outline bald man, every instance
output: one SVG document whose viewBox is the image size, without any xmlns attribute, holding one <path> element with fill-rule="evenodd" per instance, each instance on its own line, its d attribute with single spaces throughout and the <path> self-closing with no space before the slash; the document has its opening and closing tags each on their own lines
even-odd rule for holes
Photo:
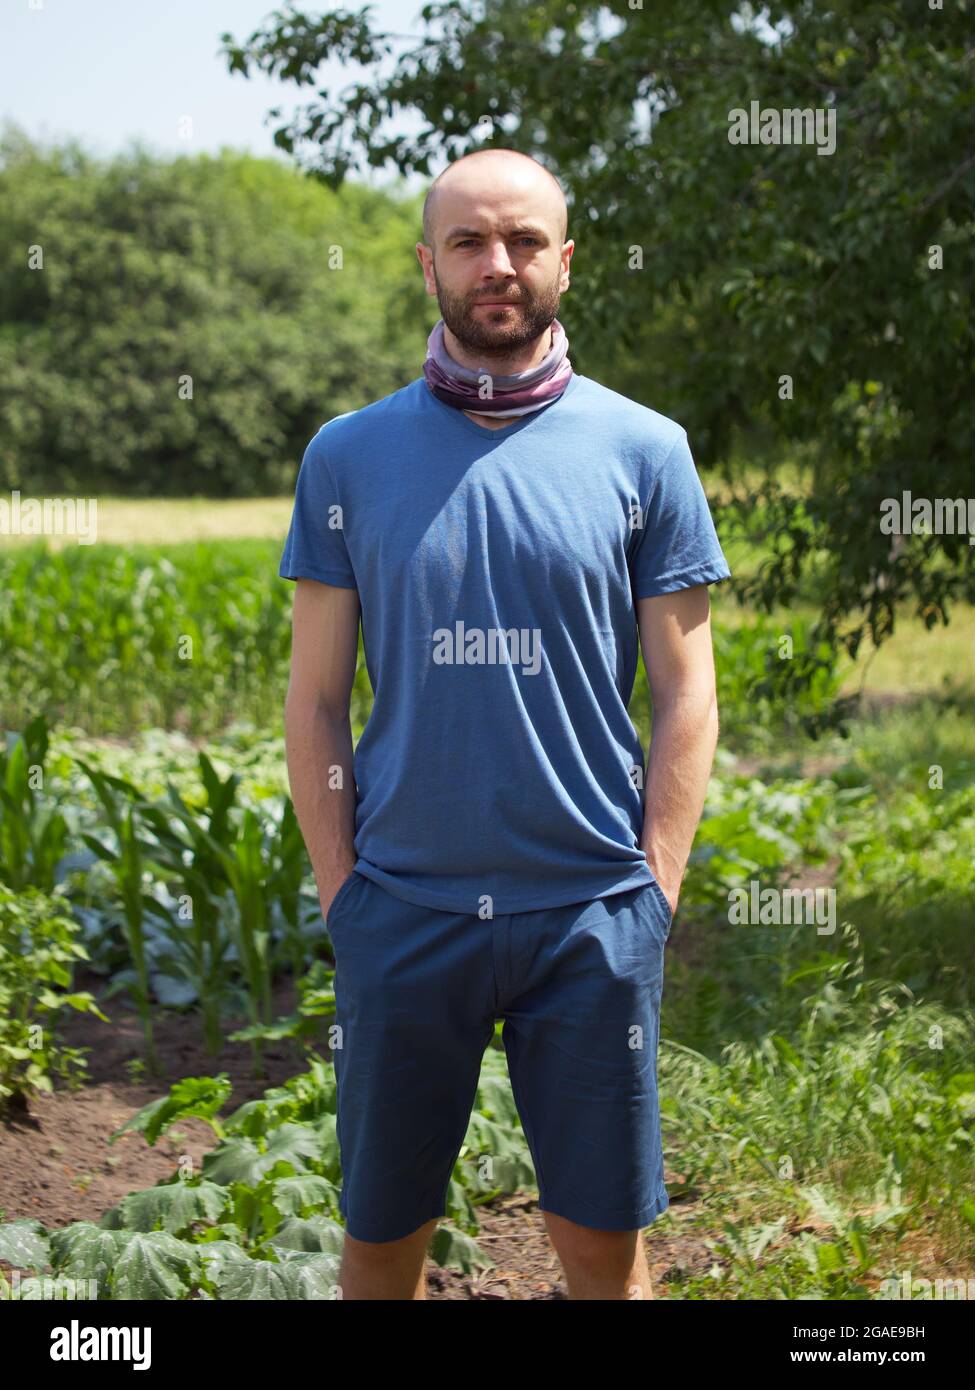
<svg viewBox="0 0 975 1390">
<path fill-rule="evenodd" d="M 707 586 L 730 575 L 682 427 L 572 370 L 558 311 L 573 254 L 562 187 L 536 160 L 497 148 L 459 158 L 436 179 L 426 199 L 419 264 L 441 311 L 420 376 L 398 392 L 323 424 L 304 452 L 280 575 L 296 581 L 291 674 L 285 710 L 287 759 L 294 804 L 312 862 L 335 958 L 337 1123 L 346 1229 L 340 1277 L 343 1298 L 425 1298 L 424 1260 L 470 1120 L 484 1051 L 501 1027 L 513 1092 L 533 1161 L 541 1210 L 574 1300 L 652 1297 L 641 1231 L 666 1209 L 656 1070 L 663 957 L 715 750 L 717 717 Z M 374 705 L 353 756 L 349 712 L 360 621 Z M 641 643 L 655 715 L 648 761 L 627 711 Z M 478 1156 L 485 1191 L 495 1188 L 491 1153 Z"/>
</svg>

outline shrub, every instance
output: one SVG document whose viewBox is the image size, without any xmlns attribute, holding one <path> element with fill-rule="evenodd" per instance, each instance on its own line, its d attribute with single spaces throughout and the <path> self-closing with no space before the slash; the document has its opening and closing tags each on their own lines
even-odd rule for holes
<svg viewBox="0 0 975 1390">
<path fill-rule="evenodd" d="M 59 1075 L 72 1083 L 87 1064 L 81 1050 L 60 1044 L 54 1027 L 59 1011 L 65 1007 L 93 1013 L 107 1022 L 90 993 L 72 991 L 73 968 L 76 960 L 88 958 L 85 948 L 75 938 L 81 927 L 63 911 L 61 901 L 30 888 L 17 895 L 0 882 L 0 1106 L 14 1104 L 25 1108 L 29 1093 L 53 1090 L 52 1075 Z"/>
</svg>

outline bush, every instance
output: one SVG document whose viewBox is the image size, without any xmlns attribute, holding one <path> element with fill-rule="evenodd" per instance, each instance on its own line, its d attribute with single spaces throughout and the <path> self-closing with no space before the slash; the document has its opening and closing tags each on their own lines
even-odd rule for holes
<svg viewBox="0 0 975 1390">
<path fill-rule="evenodd" d="M 58 1012 L 65 1007 L 93 1013 L 107 1022 L 90 993 L 71 992 L 74 962 L 88 957 L 85 949 L 75 938 L 81 927 L 62 911 L 62 901 L 29 888 L 18 896 L 0 882 L 0 1107 L 14 1103 L 24 1108 L 30 1092 L 53 1091 L 51 1076 L 57 1074 L 73 1083 L 86 1064 L 81 1050 L 60 1045 L 54 1027 Z"/>
<path fill-rule="evenodd" d="M 43 151 L 15 132 L 0 140 L 0 487 L 69 496 L 107 492 L 141 496 L 258 496 L 291 490 L 304 445 L 324 420 L 394 391 L 419 374 L 430 312 L 412 253 L 413 209 L 376 190 L 348 188 L 339 196 L 276 161 L 232 152 L 164 161 L 140 150 L 103 164 L 72 145 Z M 27 267 L 26 247 L 39 247 L 44 264 Z"/>
</svg>

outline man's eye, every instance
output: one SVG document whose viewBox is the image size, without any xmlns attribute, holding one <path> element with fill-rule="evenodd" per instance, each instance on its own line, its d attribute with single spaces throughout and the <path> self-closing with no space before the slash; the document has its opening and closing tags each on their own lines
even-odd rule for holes
<svg viewBox="0 0 975 1390">
<path fill-rule="evenodd" d="M 478 244 L 472 239 L 465 239 L 455 243 L 458 249 L 471 245 Z M 540 245 L 539 240 L 533 237 L 527 236 L 518 239 L 522 242 L 527 242 L 534 246 Z"/>
</svg>

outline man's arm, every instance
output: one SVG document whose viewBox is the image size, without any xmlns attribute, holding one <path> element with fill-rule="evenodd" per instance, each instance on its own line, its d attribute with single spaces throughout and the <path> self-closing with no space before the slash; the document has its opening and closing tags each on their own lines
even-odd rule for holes
<svg viewBox="0 0 975 1390">
<path fill-rule="evenodd" d="M 718 716 L 711 632 L 708 585 L 698 585 L 636 602 L 641 644 L 652 696 L 653 725 L 644 796 L 644 815 L 641 843 L 651 869 L 675 911 L 681 883 L 703 807 L 718 734 Z"/>
<path fill-rule="evenodd" d="M 296 582 L 293 610 L 291 669 L 285 707 L 285 743 L 291 793 L 297 818 L 312 864 L 324 915 L 342 883 L 351 874 L 356 858 L 354 848 L 356 789 L 353 774 L 353 752 L 349 706 L 357 659 L 360 605 L 358 591 L 300 578 Z"/>
</svg>

